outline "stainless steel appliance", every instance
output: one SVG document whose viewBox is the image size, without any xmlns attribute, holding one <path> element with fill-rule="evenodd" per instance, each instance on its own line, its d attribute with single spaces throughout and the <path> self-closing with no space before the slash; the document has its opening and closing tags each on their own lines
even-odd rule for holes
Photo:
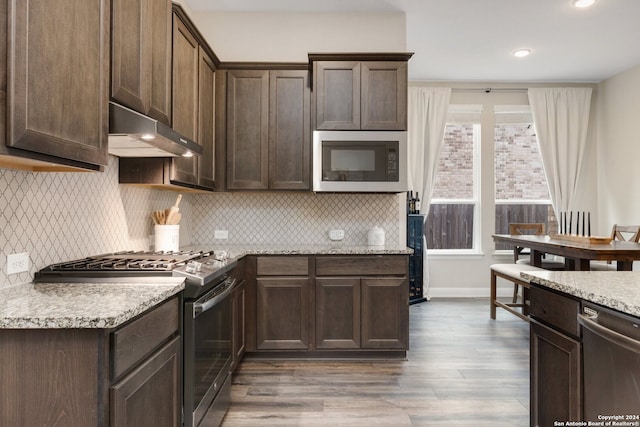
<svg viewBox="0 0 640 427">
<path fill-rule="evenodd" d="M 184 399 L 185 426 L 198 426 L 202 427 L 219 426 L 230 403 L 230 369 L 232 356 L 231 349 L 231 301 L 230 296 L 236 280 L 227 278 L 217 287 L 196 299 L 191 299 L 185 303 L 184 316 L 184 376 L 185 380 Z"/>
<path fill-rule="evenodd" d="M 125 280 L 130 281 L 144 281 L 151 277 L 184 277 L 186 285 L 183 294 L 183 399 L 184 425 L 205 427 L 218 426 L 227 410 L 230 400 L 231 336 L 232 332 L 230 296 L 234 289 L 235 281 L 229 277 L 238 262 L 227 258 L 227 252 L 196 251 L 192 252 L 124 252 L 107 254 L 51 265 L 35 274 L 35 282 L 81 282 L 92 281 L 115 282 Z"/>
<path fill-rule="evenodd" d="M 202 154 L 202 147 L 191 139 L 179 134 L 168 126 L 156 120 L 114 102 L 109 102 L 109 145 L 108 150 L 110 154 L 120 157 L 169 157 L 182 156 L 189 157 Z"/>
<path fill-rule="evenodd" d="M 404 192 L 408 190 L 407 179 L 407 136 L 405 131 L 314 131 L 313 138 L 313 192 Z"/>
<path fill-rule="evenodd" d="M 583 313 L 577 317 L 582 328 L 584 363 L 584 421 L 600 422 L 605 421 L 616 421 L 628 423 L 623 425 L 637 425 L 640 421 L 640 321 L 636 318 L 598 305 L 585 302 L 583 306 Z M 604 419 L 603 416 L 616 417 Z"/>
</svg>

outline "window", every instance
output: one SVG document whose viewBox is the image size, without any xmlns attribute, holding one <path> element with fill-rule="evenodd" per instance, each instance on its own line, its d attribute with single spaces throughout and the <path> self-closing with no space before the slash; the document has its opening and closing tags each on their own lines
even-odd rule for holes
<svg viewBox="0 0 640 427">
<path fill-rule="evenodd" d="M 425 226 L 425 234 L 428 250 L 463 250 L 468 251 L 477 248 L 478 235 L 474 231 L 477 220 L 479 175 L 480 121 L 481 105 L 450 105 L 444 140 L 436 173 L 431 202 Z"/>
<path fill-rule="evenodd" d="M 499 234 L 508 234 L 509 223 L 516 222 L 520 223 L 537 222 L 545 223 L 547 232 L 554 231 L 556 224 L 535 132 L 529 106 L 512 106 L 494 106 L 495 122 L 495 232 Z M 497 250 L 510 248 L 496 245 Z"/>
</svg>

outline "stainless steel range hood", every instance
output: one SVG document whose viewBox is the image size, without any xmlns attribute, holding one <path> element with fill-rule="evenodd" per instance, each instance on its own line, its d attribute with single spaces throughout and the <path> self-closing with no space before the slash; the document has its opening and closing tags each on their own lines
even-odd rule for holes
<svg viewBox="0 0 640 427">
<path fill-rule="evenodd" d="M 195 142 L 181 135 L 163 123 L 118 104 L 109 102 L 109 144 L 108 153 L 120 157 L 176 157 L 183 156 L 188 157 L 202 154 L 202 147 Z"/>
</svg>

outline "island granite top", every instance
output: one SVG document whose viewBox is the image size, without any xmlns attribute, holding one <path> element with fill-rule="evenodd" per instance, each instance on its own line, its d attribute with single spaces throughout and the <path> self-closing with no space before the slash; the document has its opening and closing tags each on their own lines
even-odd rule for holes
<svg viewBox="0 0 640 427">
<path fill-rule="evenodd" d="M 184 279 L 169 277 L 156 278 L 128 283 L 124 278 L 122 283 L 27 283 L 0 289 L 0 329 L 51 329 L 74 328 L 114 328 L 181 292 L 184 288 Z"/>
<path fill-rule="evenodd" d="M 640 272 L 628 271 L 532 271 L 520 273 L 522 277 L 545 287 L 552 289 L 634 316 L 640 317 Z"/>
</svg>

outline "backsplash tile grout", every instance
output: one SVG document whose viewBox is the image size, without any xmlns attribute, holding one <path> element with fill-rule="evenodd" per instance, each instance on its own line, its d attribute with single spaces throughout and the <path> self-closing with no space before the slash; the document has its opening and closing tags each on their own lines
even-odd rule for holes
<svg viewBox="0 0 640 427">
<path fill-rule="evenodd" d="M 0 288 L 32 281 L 35 272 L 51 264 L 103 253 L 127 250 L 149 250 L 149 239 L 153 232 L 152 211 L 171 207 L 179 193 L 118 184 L 118 158 L 110 157 L 108 166 L 102 173 L 35 173 L 0 169 L 0 250 Z M 399 246 L 401 233 L 400 203 L 405 199 L 395 194 L 339 194 L 238 192 L 205 194 L 185 193 L 179 207 L 182 217 L 180 228 L 180 246 L 192 244 L 328 244 L 328 230 L 337 228 L 346 230 L 343 245 L 365 245 L 367 229 L 377 225 L 385 229 L 387 246 Z M 21 252 L 30 252 L 30 272 L 7 276 L 6 271 L 6 255 Z M 229 238 L 225 240 L 215 239 L 215 230 L 228 230 Z"/>
</svg>

